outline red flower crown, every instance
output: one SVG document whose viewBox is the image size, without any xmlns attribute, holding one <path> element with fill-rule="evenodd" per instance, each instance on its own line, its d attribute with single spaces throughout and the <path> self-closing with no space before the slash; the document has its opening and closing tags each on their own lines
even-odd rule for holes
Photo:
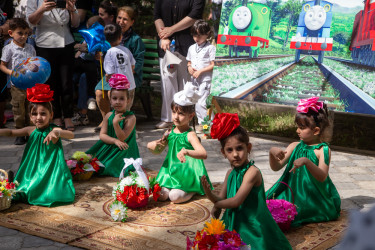
<svg viewBox="0 0 375 250">
<path fill-rule="evenodd" d="M 50 90 L 50 86 L 46 84 L 40 84 L 36 83 L 34 87 L 30 88 L 27 89 L 27 99 L 31 102 L 36 103 L 40 103 L 49 102 L 53 100 L 53 95 L 54 93 L 55 92 Z"/>
<path fill-rule="evenodd" d="M 214 118 L 213 120 L 213 124 L 211 128 L 211 138 L 220 140 L 229 136 L 233 131 L 235 129 L 240 126 L 240 123 L 239 118 L 237 114 L 225 113 L 217 113 Z"/>
</svg>

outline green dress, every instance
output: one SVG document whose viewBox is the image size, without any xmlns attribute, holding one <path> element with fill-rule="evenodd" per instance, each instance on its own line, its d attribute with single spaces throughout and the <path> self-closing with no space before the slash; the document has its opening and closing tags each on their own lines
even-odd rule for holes
<svg viewBox="0 0 375 250">
<path fill-rule="evenodd" d="M 288 173 L 292 168 L 295 160 L 302 157 L 306 157 L 318 166 L 319 161 L 314 152 L 315 149 L 323 148 L 325 163 L 329 166 L 329 147 L 327 143 L 321 143 L 317 145 L 311 146 L 306 145 L 302 140 L 295 148 L 291 155 L 288 163 L 283 174 L 273 187 L 267 191 L 267 197 L 277 199 L 284 199 L 290 202 L 293 202 L 292 195 L 288 187 L 285 185 L 277 182 L 284 182 L 288 184 L 293 191 L 294 197 L 294 202 L 297 207 L 298 214 L 292 224 L 293 227 L 298 226 L 304 223 L 328 221 L 337 219 L 340 215 L 340 210 L 341 200 L 336 188 L 328 175 L 324 182 L 317 181 L 311 174 L 305 166 L 297 169 L 295 173 Z"/>
<path fill-rule="evenodd" d="M 240 234 L 241 238 L 246 244 L 250 244 L 251 249 L 267 250 L 270 249 L 292 249 L 284 234 L 274 220 L 268 209 L 266 202 L 264 185 L 262 177 L 262 182 L 260 186 L 252 188 L 249 194 L 241 205 L 236 208 L 226 209 L 222 219 L 224 221 L 226 229 L 231 230 L 229 231 L 235 230 Z M 245 173 L 254 163 L 254 161 L 250 161 L 247 165 L 233 169 L 228 177 L 227 184 L 227 199 L 234 197 L 242 184 Z"/>
<path fill-rule="evenodd" d="M 65 162 L 63 148 L 60 138 L 56 144 L 50 142 L 49 145 L 43 142 L 46 137 L 56 125 L 51 124 L 46 129 L 35 129 L 32 133 L 25 148 L 20 166 L 15 178 L 20 184 L 17 190 L 22 192 L 18 192 L 15 199 L 24 202 L 34 205 L 51 207 L 73 203 L 75 196 L 75 189 L 73 185 L 72 177 L 69 169 Z"/>
<path fill-rule="evenodd" d="M 203 195 L 204 191 L 200 183 L 200 177 L 204 175 L 206 176 L 208 181 L 212 188 L 203 160 L 190 157 L 186 156 L 186 163 L 181 163 L 177 156 L 178 152 L 179 152 L 184 148 L 188 150 L 194 150 L 194 149 L 188 140 L 188 133 L 193 130 L 190 128 L 186 132 L 182 133 L 174 133 L 175 126 L 173 126 L 172 130 L 168 137 L 168 152 L 164 162 L 156 178 L 159 183 L 160 187 L 165 187 L 171 189 L 179 189 L 184 191 L 188 193 L 193 192 Z"/>
<path fill-rule="evenodd" d="M 135 126 L 128 137 L 124 142 L 128 144 L 129 148 L 126 150 L 121 150 L 114 144 L 107 144 L 100 140 L 85 153 L 94 155 L 105 167 L 105 168 L 101 175 L 113 176 L 118 178 L 125 164 L 124 162 L 124 158 L 132 158 L 136 159 L 140 157 L 138 146 L 136 140 L 136 131 Z M 113 125 L 113 121 L 115 114 L 114 110 L 111 115 L 108 119 L 108 124 L 107 133 L 109 137 L 117 138 Z M 123 117 L 134 115 L 134 113 L 130 111 L 126 111 L 123 115 Z M 129 171 L 132 171 L 136 170 L 132 166 L 127 168 L 127 170 L 124 174 L 126 177 Z M 125 123 L 123 119 L 119 124 L 123 130 Z"/>
</svg>

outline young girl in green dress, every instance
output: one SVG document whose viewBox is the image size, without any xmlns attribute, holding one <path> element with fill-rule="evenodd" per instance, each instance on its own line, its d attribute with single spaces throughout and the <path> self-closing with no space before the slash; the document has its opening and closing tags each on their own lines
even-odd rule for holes
<svg viewBox="0 0 375 250">
<path fill-rule="evenodd" d="M 36 84 L 36 86 L 27 90 L 27 98 L 30 102 L 29 109 L 30 119 L 36 126 L 30 126 L 19 129 L 0 129 L 0 136 L 30 136 L 24 151 L 21 163 L 15 178 L 20 184 L 15 199 L 34 205 L 51 207 L 73 203 L 75 196 L 75 191 L 72 180 L 72 177 L 64 158 L 64 154 L 60 138 L 71 139 L 75 137 L 71 131 L 63 130 L 55 125 L 50 123 L 53 117 L 52 104 L 49 102 L 53 100 L 53 91 L 50 91 L 49 85 L 43 84 Z"/>
<path fill-rule="evenodd" d="M 292 249 L 288 241 L 274 220 L 267 207 L 262 175 L 259 169 L 254 165 L 254 161 L 247 158 L 252 148 L 247 131 L 240 126 L 239 118 L 237 114 L 220 113 L 215 115 L 211 129 L 211 137 L 219 140 L 222 146 L 221 151 L 225 158 L 227 158 L 231 166 L 226 175 L 223 186 L 218 197 L 213 194 L 205 176 L 201 177 L 202 185 L 209 200 L 213 202 L 214 206 L 211 212 L 213 217 L 219 218 L 223 208 L 226 209 L 222 219 L 224 220 L 225 226 L 230 231 L 235 230 L 240 234 L 241 238 L 246 244 L 250 244 L 251 249 Z"/>
<path fill-rule="evenodd" d="M 297 215 L 292 223 L 292 226 L 298 226 L 303 223 L 329 221 L 337 219 L 340 215 L 340 209 L 341 201 L 338 193 L 328 174 L 330 161 L 331 151 L 327 143 L 331 136 L 331 128 L 326 104 L 322 102 L 318 102 L 318 97 L 314 97 L 307 99 L 303 99 L 299 101 L 295 121 L 298 127 L 296 131 L 301 141 L 292 143 L 284 150 L 274 147 L 271 148 L 269 154 L 270 165 L 273 171 L 277 171 L 287 165 L 282 176 L 278 181 L 271 189 L 267 191 L 267 196 L 277 199 L 284 199 L 290 202 L 293 201 L 292 195 L 290 189 L 278 182 L 286 182 L 292 189 L 294 194 L 294 202 L 297 207 Z"/>
<path fill-rule="evenodd" d="M 119 74 L 113 74 L 109 80 L 109 84 L 111 88 L 110 95 L 110 103 L 114 110 L 110 112 L 104 117 L 103 125 L 100 132 L 99 141 L 85 153 L 95 155 L 105 168 L 101 175 L 108 175 L 118 178 L 125 164 L 124 162 L 124 158 L 132 158 L 136 159 L 140 157 L 138 146 L 136 140 L 136 131 L 135 127 L 136 123 L 136 118 L 133 112 L 127 111 L 127 107 L 129 104 L 129 93 L 128 91 L 130 84 L 125 75 Z M 125 176 L 131 171 L 136 170 L 132 167 L 126 169 Z"/>
<path fill-rule="evenodd" d="M 195 132 L 189 127 L 189 123 L 195 115 L 195 105 L 200 97 L 197 87 L 188 82 L 185 86 L 183 91 L 178 92 L 174 95 L 174 99 L 171 105 L 172 113 L 172 119 L 174 124 L 171 131 L 168 135 L 165 134 L 162 139 L 150 142 L 147 146 L 149 150 L 155 154 L 160 154 L 168 144 L 168 152 L 164 162 L 156 178 L 162 188 L 159 200 L 165 201 L 169 198 L 174 203 L 181 203 L 189 200 L 197 193 L 203 195 L 204 192 L 200 184 L 200 176 L 206 176 L 209 181 L 206 169 L 202 160 L 207 158 L 207 154 L 200 142 Z"/>
</svg>

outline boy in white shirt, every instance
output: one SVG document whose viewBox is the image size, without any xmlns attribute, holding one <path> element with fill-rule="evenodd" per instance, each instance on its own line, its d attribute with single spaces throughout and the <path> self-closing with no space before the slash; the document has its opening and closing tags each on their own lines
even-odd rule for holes
<svg viewBox="0 0 375 250">
<path fill-rule="evenodd" d="M 216 49 L 207 39 L 212 36 L 212 32 L 211 28 L 208 23 L 203 20 L 197 20 L 191 28 L 191 33 L 193 38 L 196 43 L 189 47 L 186 59 L 187 61 L 188 71 L 191 76 L 193 84 L 199 88 L 200 95 L 202 96 L 198 101 L 195 107 L 196 114 L 198 119 L 198 123 L 201 124 L 204 119 L 207 115 L 206 100 L 210 93 L 211 85 Z"/>
<path fill-rule="evenodd" d="M 2 52 L 0 70 L 6 74 L 10 77 L 12 73 L 15 66 L 20 63 L 27 58 L 36 56 L 36 52 L 33 46 L 27 43 L 26 42 L 28 38 L 30 32 L 30 28 L 28 24 L 24 19 L 20 18 L 14 18 L 9 21 L 9 29 L 8 33 L 13 39 L 8 45 L 4 46 Z M 20 129 L 26 126 L 29 126 L 29 119 L 27 107 L 28 102 L 26 98 L 26 90 L 18 88 L 11 83 L 11 90 L 10 90 L 12 99 L 11 101 L 15 124 L 16 129 Z M 17 137 L 14 144 L 17 145 L 22 145 L 26 143 L 27 137 Z M 34 66 L 34 68 L 29 68 L 29 70 L 34 71 L 35 69 L 35 65 L 28 65 L 30 66 Z M 23 73 L 27 70 L 20 72 Z"/>
<path fill-rule="evenodd" d="M 135 66 L 135 60 L 132 54 L 129 49 L 121 45 L 122 38 L 121 27 L 117 24 L 110 24 L 105 26 L 104 30 L 104 34 L 107 41 L 111 44 L 111 48 L 108 50 L 104 60 L 104 69 L 106 73 L 106 81 L 108 82 L 112 74 L 121 74 L 125 75 L 130 83 L 129 94 L 129 105 L 127 108 L 129 111 L 133 103 L 135 91 L 135 82 L 133 74 Z"/>
</svg>

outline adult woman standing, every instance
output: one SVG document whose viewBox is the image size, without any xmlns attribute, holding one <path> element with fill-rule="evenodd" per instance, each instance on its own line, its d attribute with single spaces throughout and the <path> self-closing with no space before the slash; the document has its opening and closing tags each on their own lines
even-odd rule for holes
<svg viewBox="0 0 375 250">
<path fill-rule="evenodd" d="M 51 64 L 51 73 L 50 77 L 46 83 L 50 85 L 55 94 L 53 103 L 54 109 L 54 122 L 58 125 L 62 126 L 62 118 L 64 116 L 65 128 L 72 131 L 75 129 L 71 119 L 73 115 L 73 83 L 72 79 L 73 75 L 74 55 L 74 39 L 70 31 L 70 27 L 78 27 L 80 20 L 75 4 L 76 0 L 66 0 L 65 8 L 57 8 L 56 2 L 47 0 L 28 0 L 26 13 L 28 21 L 31 25 L 36 26 L 36 47 L 37 55 L 46 59 Z"/>
<path fill-rule="evenodd" d="M 195 43 L 190 33 L 190 28 L 196 20 L 201 19 L 202 17 L 205 4 L 205 0 L 186 0 L 182 1 L 174 0 L 155 0 L 154 19 L 155 24 L 158 35 L 159 60 L 160 63 L 162 86 L 161 85 L 162 99 L 161 122 L 155 126 L 158 128 L 165 128 L 171 125 L 172 118 L 170 106 L 173 99 L 174 94 L 182 90 L 184 84 L 188 78 L 187 63 L 186 59 L 188 48 Z M 173 38 L 175 41 L 175 55 L 179 57 L 182 61 L 180 64 L 170 68 L 166 73 L 162 67 L 164 63 L 163 58 L 166 50 L 169 50 L 169 46 Z"/>
<path fill-rule="evenodd" d="M 136 87 L 140 87 L 142 83 L 143 78 L 142 71 L 144 60 L 145 46 L 140 36 L 134 32 L 132 27 L 135 21 L 136 17 L 136 11 L 132 7 L 128 6 L 123 6 L 118 9 L 116 21 L 121 27 L 122 35 L 122 45 L 130 50 L 136 62 L 134 72 L 133 71 Z M 101 82 L 99 82 L 96 88 L 96 98 L 98 105 L 103 117 L 110 111 L 110 107 L 108 99 L 106 97 L 103 99 Z M 129 92 L 131 103 L 129 103 L 128 109 L 130 109 L 133 103 L 135 93 L 135 89 Z M 100 130 L 98 129 L 102 126 L 100 124 L 96 130 Z M 109 90 L 109 86 L 108 89 L 104 88 L 104 90 Z M 105 86 L 108 86 L 107 82 Z"/>
</svg>

